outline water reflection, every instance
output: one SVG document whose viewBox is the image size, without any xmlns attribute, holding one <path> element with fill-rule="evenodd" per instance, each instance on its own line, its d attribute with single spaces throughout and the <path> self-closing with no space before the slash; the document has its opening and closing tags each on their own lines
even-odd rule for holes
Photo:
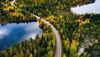
<svg viewBox="0 0 100 57">
<path fill-rule="evenodd" d="M 18 23 L 20 24 L 12 23 L 13 24 L 9 23 L 7 24 L 2 26 L 1 24 L 0 27 L 0 50 L 4 49 L 5 46 L 10 47 L 11 47 L 12 44 L 20 42 L 23 40 L 28 39 L 32 37 L 33 39 L 37 34 L 41 35 L 42 33 L 42 31 L 39 27 L 39 22 L 32 22 L 30 23 Z"/>
<path fill-rule="evenodd" d="M 89 13 L 93 13 L 100 14 L 100 0 L 96 0 L 95 3 L 83 5 L 84 6 L 79 6 L 71 8 L 72 11 L 77 14 L 82 14 Z"/>
</svg>

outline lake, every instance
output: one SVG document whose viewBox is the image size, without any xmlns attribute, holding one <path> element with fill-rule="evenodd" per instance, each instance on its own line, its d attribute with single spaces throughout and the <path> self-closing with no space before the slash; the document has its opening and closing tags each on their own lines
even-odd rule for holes
<svg viewBox="0 0 100 57">
<path fill-rule="evenodd" d="M 37 34 L 41 35 L 42 33 L 42 31 L 39 27 L 39 22 L 32 22 L 28 23 L 18 23 L 20 24 L 14 23 L 9 23 L 5 25 L 0 25 L 0 50 L 2 50 L 6 47 L 11 47 L 12 45 L 13 44 L 18 43 L 24 40 L 26 40 L 32 38 L 34 39 Z"/>
<path fill-rule="evenodd" d="M 89 13 L 93 13 L 100 14 L 100 0 L 95 0 L 95 2 L 90 4 L 86 4 L 84 5 L 71 8 L 72 12 L 76 14 L 82 14 Z"/>
</svg>

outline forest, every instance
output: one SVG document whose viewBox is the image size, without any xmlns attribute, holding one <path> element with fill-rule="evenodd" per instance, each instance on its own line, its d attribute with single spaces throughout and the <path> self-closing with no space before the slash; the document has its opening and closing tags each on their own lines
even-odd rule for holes
<svg viewBox="0 0 100 57">
<path fill-rule="evenodd" d="M 59 31 L 60 35 L 61 34 L 62 43 L 63 49 L 62 47 L 63 51 L 63 56 L 73 57 L 75 57 L 73 56 L 78 57 L 77 53 L 79 48 L 83 47 L 82 46 L 86 48 L 86 51 L 79 57 L 85 57 L 89 55 L 87 54 L 91 54 L 91 55 L 90 57 L 92 56 L 92 51 L 87 48 L 87 47 L 91 47 L 91 45 L 93 45 L 98 44 L 98 47 L 99 45 L 100 35 L 100 14 L 86 14 L 84 15 L 75 17 L 77 16 L 75 15 L 74 14 L 72 18 L 72 16 L 70 17 L 66 16 L 68 17 L 64 16 L 60 15 L 61 16 L 53 16 L 53 15 L 49 17 L 45 18 L 50 21 L 50 23 L 54 25 Z M 99 51 L 96 51 L 98 52 L 93 56 L 95 57 L 96 55 L 97 54 L 98 54 Z M 91 52 L 91 53 L 89 52 L 90 50 Z"/>
<path fill-rule="evenodd" d="M 2 7 L 2 10 L 0 12 L 4 12 L 2 13 L 0 13 L 0 20 L 4 20 L 5 19 L 10 20 L 11 18 L 14 19 L 27 19 L 27 18 L 31 19 L 31 18 L 34 19 L 36 18 L 32 17 L 30 13 L 31 13 L 35 14 L 48 21 L 59 31 L 61 37 L 62 45 L 62 57 L 91 57 L 91 56 L 95 57 L 99 57 L 100 35 L 100 14 L 95 14 L 95 13 L 79 15 L 73 14 L 71 10 L 71 7 L 74 7 L 78 5 L 80 6 L 84 4 L 87 4 L 95 2 L 95 0 L 16 0 L 15 5 L 19 8 L 17 9 L 13 8 L 13 10 L 9 9 L 11 10 L 8 11 L 4 9 L 11 5 L 5 6 L 4 7 L 4 3 L 7 3 L 5 2 L 0 3 L 3 4 L 0 7 Z M 32 39 L 23 41 L 22 43 L 13 45 L 12 47 L 12 51 L 10 48 L 0 52 L 0 57 L 3 56 L 7 57 L 11 56 L 20 57 L 24 56 L 29 57 L 54 57 L 55 47 L 55 36 L 52 36 L 51 38 L 52 33 L 54 35 L 51 28 L 47 25 L 40 21 L 40 28 L 44 29 L 43 30 L 43 33 L 41 37 L 38 36 L 37 35 L 35 40 Z M 85 49 L 85 51 L 81 54 L 77 54 L 79 49 L 82 47 L 86 48 Z M 20 17 L 15 17 L 16 15 L 13 17 L 15 18 L 12 17 L 11 12 L 15 13 L 17 12 Z M 21 49 L 22 50 L 18 51 L 18 46 L 20 50 Z M 10 16 L 8 17 L 2 17 L 4 16 Z M 45 34 L 44 38 L 43 35 L 43 34 Z M 7 2 L 9 4 L 11 2 Z M 31 48 L 26 48 L 29 47 Z M 28 13 L 30 14 L 27 14 Z M 29 17 L 30 15 L 30 18 Z M 99 48 L 96 48 L 97 47 Z M 14 52 L 15 51 L 17 52 Z M 11 55 L 8 55 L 9 54 Z"/>
<path fill-rule="evenodd" d="M 27 0 L 29 1 L 25 0 L 16 0 L 16 3 L 15 4 L 18 8 L 25 9 L 25 10 L 35 14 L 42 17 L 46 17 L 53 14 L 54 15 L 59 15 L 61 11 L 62 12 L 62 11 L 66 13 L 63 13 L 63 14 L 67 15 L 65 14 L 70 11 L 71 11 L 70 8 L 77 5 L 81 5 L 86 4 L 91 2 L 89 1 L 93 1 L 91 3 L 95 1 L 93 0 Z M 65 12 L 66 10 L 67 12 Z"/>
<path fill-rule="evenodd" d="M 32 17 L 32 14 L 28 12 L 23 10 L 24 9 L 16 9 L 15 7 L 11 6 L 11 3 L 9 3 L 13 0 L 6 0 L 8 1 L 5 0 L 4 1 L 0 1 L 0 24 L 6 24 L 10 22 L 10 23 L 15 22 L 17 23 L 22 22 L 32 21 L 36 21 L 36 19 L 33 15 Z"/>
</svg>

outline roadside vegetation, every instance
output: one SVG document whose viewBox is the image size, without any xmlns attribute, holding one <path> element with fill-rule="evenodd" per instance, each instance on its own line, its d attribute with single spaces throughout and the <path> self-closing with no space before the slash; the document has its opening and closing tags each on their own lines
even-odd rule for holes
<svg viewBox="0 0 100 57">
<path fill-rule="evenodd" d="M 97 53 L 97 56 L 99 56 L 99 52 L 98 54 L 99 51 L 95 52 L 96 54 L 95 55 L 93 54 L 91 49 L 89 49 L 90 47 L 93 48 L 92 46 L 95 46 L 95 44 L 98 44 L 98 47 L 99 45 L 98 43 L 100 42 L 100 14 L 86 14 L 84 15 L 78 16 L 74 15 L 70 17 L 66 16 L 68 17 L 64 16 L 60 15 L 61 16 L 53 16 L 53 15 L 46 18 L 45 19 L 47 20 L 52 24 L 58 29 L 61 36 L 63 49 L 63 56 L 74 57 L 79 57 L 77 56 L 83 57 L 81 56 L 87 57 L 89 55 L 91 57 L 92 55 L 96 56 Z M 79 48 L 86 48 L 84 53 L 80 56 L 80 52 L 78 55 L 78 51 L 81 49 Z M 91 52 L 91 53 L 89 52 L 90 50 Z"/>
<path fill-rule="evenodd" d="M 19 7 L 19 8 L 26 9 L 26 11 L 32 12 L 32 13 L 42 17 L 49 21 L 52 24 L 58 29 L 60 34 L 61 34 L 62 45 L 63 53 L 62 51 L 62 56 L 64 57 L 68 56 L 69 57 L 77 57 L 81 55 L 77 53 L 79 52 L 77 51 L 81 50 L 79 49 L 83 47 L 83 48 L 87 48 L 88 45 L 88 49 L 91 45 L 90 44 L 92 44 L 93 46 L 93 44 L 98 42 L 100 35 L 98 31 L 100 31 L 98 30 L 100 29 L 95 27 L 99 27 L 99 20 L 100 18 L 99 19 L 100 15 L 98 14 L 89 14 L 79 15 L 73 14 L 70 8 L 73 7 L 78 6 L 76 5 L 82 6 L 80 5 L 92 3 L 96 0 L 60 0 L 62 1 L 56 0 L 47 0 L 49 1 L 43 0 L 44 1 L 37 0 L 39 1 L 35 0 L 34 1 L 32 0 L 27 1 L 25 0 L 26 1 L 20 0 L 16 0 L 17 3 L 14 4 L 17 6 L 19 6 Z M 88 54 L 87 51 L 85 53 L 80 56 L 84 56 L 86 57 L 87 55 L 85 54 Z M 85 42 L 87 39 L 88 41 L 85 44 Z M 92 39 L 94 42 L 92 43 L 91 43 Z M 21 8 L 20 6 L 23 5 Z M 99 35 L 97 36 L 99 37 L 94 37 L 96 36 Z M 94 34 L 91 33 L 93 32 Z M 97 22 L 98 24 L 96 24 Z M 96 40 L 97 42 L 95 42 Z"/>
</svg>

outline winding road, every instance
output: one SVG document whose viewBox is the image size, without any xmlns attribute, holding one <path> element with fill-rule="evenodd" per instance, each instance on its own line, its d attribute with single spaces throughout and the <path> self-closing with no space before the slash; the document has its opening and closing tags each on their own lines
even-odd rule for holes
<svg viewBox="0 0 100 57">
<path fill-rule="evenodd" d="M 45 23 L 49 25 L 50 25 L 56 36 L 56 57 L 61 57 L 62 48 L 61 45 L 61 40 L 60 35 L 58 31 L 54 26 L 44 19 L 42 19 Z M 11 2 L 12 6 L 15 6 L 13 7 L 17 8 L 14 4 L 15 0 L 14 0 Z M 40 17 L 34 14 L 31 15 L 35 16 L 37 19 L 41 19 Z"/>
</svg>

